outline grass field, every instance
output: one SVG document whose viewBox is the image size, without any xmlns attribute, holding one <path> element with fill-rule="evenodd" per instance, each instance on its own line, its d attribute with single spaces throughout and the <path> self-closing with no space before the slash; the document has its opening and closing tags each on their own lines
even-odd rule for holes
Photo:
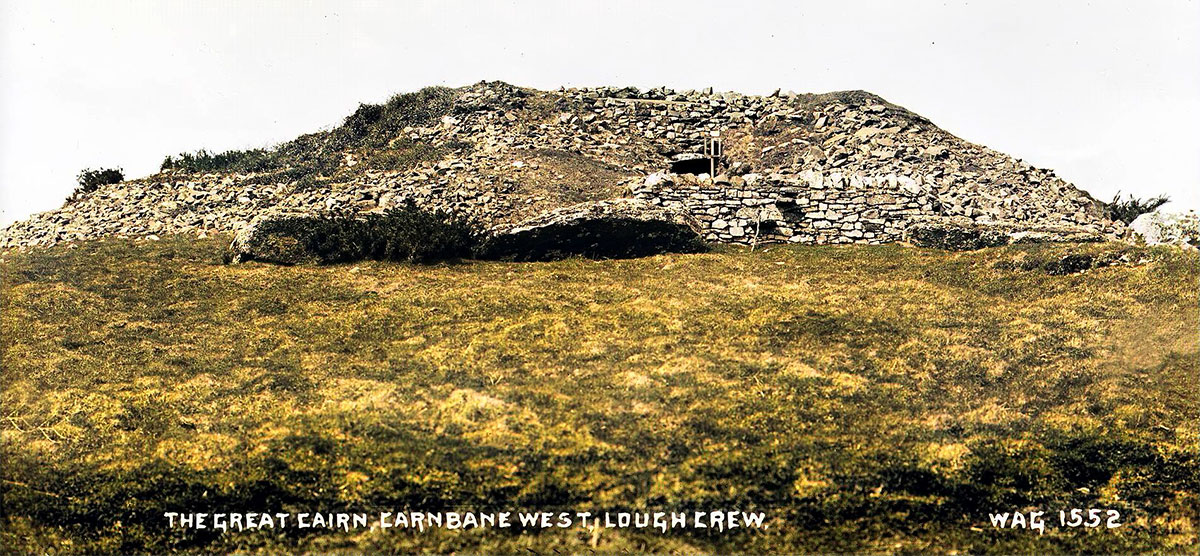
<svg viewBox="0 0 1200 556">
<path fill-rule="evenodd" d="M 1059 552 L 1195 551 L 1200 520 L 1198 256 L 1175 250 L 1106 245 L 1017 246 L 952 254 L 897 246 L 781 247 L 613 261 L 568 260 L 549 263 L 468 262 L 429 266 L 369 262 L 316 268 L 220 264 L 225 238 L 153 241 L 111 240 L 2 255 L 2 552 L 108 552 L 332 550 L 539 553 L 649 551 L 880 551 Z M 166 529 L 165 511 L 364 511 L 462 509 L 676 510 L 733 509 L 764 511 L 769 528 L 718 532 L 597 529 L 336 532 L 297 528 L 237 533 Z M 1058 276 L 1045 267 L 1065 254 L 1127 251 L 1139 263 Z M 1124 525 L 1115 529 L 1059 528 L 1058 509 L 1116 508 Z M 1046 510 L 1046 534 L 991 528 L 989 511 Z"/>
</svg>

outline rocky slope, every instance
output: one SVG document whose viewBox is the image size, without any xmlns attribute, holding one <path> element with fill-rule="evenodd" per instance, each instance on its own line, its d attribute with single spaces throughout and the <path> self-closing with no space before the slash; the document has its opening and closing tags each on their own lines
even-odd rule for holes
<svg viewBox="0 0 1200 556">
<path fill-rule="evenodd" d="M 234 165 L 206 172 L 174 170 L 102 188 L 53 211 L 13 224 L 0 232 L 0 247 L 35 246 L 108 235 L 236 232 L 261 215 L 275 211 L 378 211 L 406 200 L 467 215 L 498 233 L 543 222 L 561 223 L 554 215 L 597 213 L 586 208 L 600 201 L 634 197 L 647 206 L 686 214 L 709 240 L 738 242 L 875 243 L 901 240 L 914 222 L 938 219 L 1019 230 L 1065 230 L 1075 234 L 1121 236 L 1124 227 L 1107 219 L 1103 204 L 1048 171 L 955 137 L 920 116 L 866 92 L 757 96 L 714 92 L 599 88 L 535 91 L 492 81 L 456 89 L 431 89 L 397 97 L 384 106 L 363 105 L 339 127 L 299 138 L 262 155 L 251 169 Z M 701 155 L 706 137 L 721 136 L 726 150 L 715 177 L 677 162 Z"/>
</svg>

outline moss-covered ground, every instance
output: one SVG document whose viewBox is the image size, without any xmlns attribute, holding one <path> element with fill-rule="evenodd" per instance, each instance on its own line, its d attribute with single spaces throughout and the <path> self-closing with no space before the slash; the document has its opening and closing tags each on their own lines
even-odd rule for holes
<svg viewBox="0 0 1200 556">
<path fill-rule="evenodd" d="M 346 551 L 557 553 L 584 552 L 1067 552 L 1194 551 L 1200 522 L 1197 256 L 1174 250 L 1105 245 L 1016 246 L 953 254 L 898 246 L 780 247 L 609 261 L 575 259 L 546 263 L 464 262 L 431 266 L 369 262 L 319 267 L 221 264 L 222 239 L 168 238 L 154 243 L 115 239 L 2 255 L 2 461 L 0 543 L 3 552 Z M 586 529 L 441 531 L 280 529 L 237 533 L 167 529 L 166 511 L 587 510 L 736 510 L 765 511 L 768 528 L 719 532 Z M 1127 250 L 1135 263 L 1058 276 L 1041 268 L 1066 254 Z M 1059 528 L 1057 510 L 1111 508 L 1122 513 L 1117 529 Z M 1046 510 L 1046 533 L 991 528 L 989 511 Z"/>
</svg>

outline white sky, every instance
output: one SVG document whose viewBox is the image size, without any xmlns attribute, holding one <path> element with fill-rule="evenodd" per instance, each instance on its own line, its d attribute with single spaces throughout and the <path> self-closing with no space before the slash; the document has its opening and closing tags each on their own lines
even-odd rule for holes
<svg viewBox="0 0 1200 556">
<path fill-rule="evenodd" d="M 130 179 L 155 172 L 164 155 L 202 148 L 213 150 L 267 146 L 338 122 L 361 102 L 380 102 L 392 94 L 435 84 L 460 86 L 488 78 L 544 89 L 591 85 L 701 87 L 764 94 L 778 88 L 800 92 L 865 89 L 926 116 L 952 133 L 1049 168 L 1106 201 L 1119 189 L 1141 196 L 1170 194 L 1169 210 L 1200 209 L 1200 8 L 1198 1 L 1007 1 L 633 2 L 616 1 L 474 2 L 61 2 L 0 0 L 0 225 L 61 205 L 82 167 L 122 166 Z"/>
</svg>

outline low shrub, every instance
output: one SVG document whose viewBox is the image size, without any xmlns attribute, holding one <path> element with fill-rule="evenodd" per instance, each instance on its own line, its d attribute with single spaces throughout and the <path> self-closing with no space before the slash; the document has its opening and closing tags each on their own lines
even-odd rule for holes
<svg viewBox="0 0 1200 556">
<path fill-rule="evenodd" d="M 385 104 L 361 104 L 341 125 L 330 132 L 333 146 L 338 149 L 359 147 L 380 148 L 396 137 L 405 127 L 425 125 L 431 123 L 449 112 L 454 100 L 454 90 L 444 87 L 427 87 L 415 92 L 393 95 Z"/>
<path fill-rule="evenodd" d="M 123 169 L 119 168 L 97 169 L 84 169 L 77 176 L 77 181 L 78 185 L 75 191 L 75 195 L 81 195 L 93 192 L 101 186 L 118 183 L 124 181 Z"/>
<path fill-rule="evenodd" d="M 383 116 L 385 112 L 384 106 L 375 104 L 369 104 L 363 103 L 349 116 L 344 120 L 343 127 L 346 132 L 352 137 L 357 138 L 361 138 L 367 135 L 370 131 L 372 126 L 378 122 Z"/>
<path fill-rule="evenodd" d="M 482 233 L 466 219 L 443 212 L 422 210 L 410 202 L 399 208 L 392 209 L 380 215 L 372 215 L 361 221 L 360 237 L 365 249 L 365 256 L 370 259 L 415 262 L 429 262 L 470 256 L 475 252 L 482 239 Z"/>
<path fill-rule="evenodd" d="M 166 156 L 160 167 L 160 171 L 179 170 L 190 172 L 215 172 L 224 171 L 259 172 L 279 168 L 279 162 L 274 152 L 262 149 L 238 150 L 231 150 L 219 153 L 211 153 L 203 148 L 193 153 L 181 153 L 177 157 Z"/>
<path fill-rule="evenodd" d="M 384 212 L 364 215 L 341 215 L 286 218 L 264 222 L 254 233 L 255 238 L 249 242 L 249 252 L 237 253 L 238 257 L 291 264 L 302 262 L 329 264 L 367 259 L 422 263 L 428 263 L 470 256 L 477 252 L 483 237 L 482 232 L 465 219 L 444 212 L 425 210 L 410 202 Z"/>
<path fill-rule="evenodd" d="M 1119 191 L 1110 203 L 1105 203 L 1110 219 L 1130 224 L 1140 215 L 1152 212 L 1170 201 L 1169 197 L 1162 195 L 1147 199 L 1136 198 L 1131 195 L 1125 200 L 1121 200 L 1121 194 Z"/>
</svg>

